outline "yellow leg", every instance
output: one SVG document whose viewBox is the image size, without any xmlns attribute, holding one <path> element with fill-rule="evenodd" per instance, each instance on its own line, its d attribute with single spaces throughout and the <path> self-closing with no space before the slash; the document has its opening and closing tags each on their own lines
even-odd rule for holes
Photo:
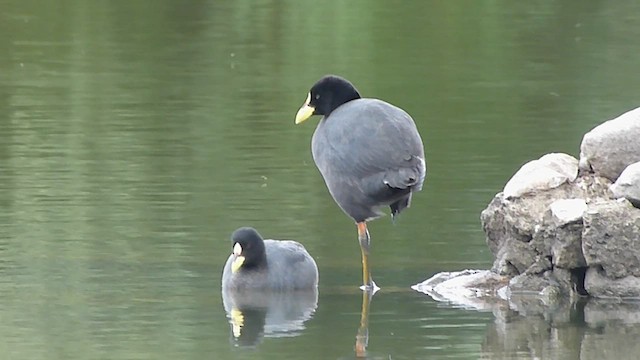
<svg viewBox="0 0 640 360">
<path fill-rule="evenodd" d="M 366 222 L 359 222 L 357 224 L 359 244 L 361 249 L 362 259 L 363 283 L 364 290 L 369 291 L 373 290 L 374 286 L 371 275 L 370 271 L 369 262 L 369 257 L 370 239 L 369 234 L 367 228 Z"/>
</svg>

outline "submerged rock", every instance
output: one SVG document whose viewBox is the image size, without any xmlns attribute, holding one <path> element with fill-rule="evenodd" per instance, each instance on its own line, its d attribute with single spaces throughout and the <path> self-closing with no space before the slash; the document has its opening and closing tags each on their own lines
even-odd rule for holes
<svg viewBox="0 0 640 360">
<path fill-rule="evenodd" d="M 580 148 L 580 169 L 584 171 L 592 171 L 613 181 L 615 181 L 622 172 L 628 165 L 640 161 L 640 116 L 640 107 L 623 114 L 616 118 L 603 123 L 584 135 Z"/>
<path fill-rule="evenodd" d="M 438 301 L 442 301 L 451 303 L 455 305 L 478 310 L 486 310 L 491 308 L 493 303 L 501 298 L 505 299 L 504 294 L 500 295 L 499 291 L 504 288 L 508 282 L 508 278 L 499 275 L 487 270 L 464 270 L 456 272 L 445 272 L 439 273 L 420 283 L 412 286 L 412 289 L 426 294 Z"/>
</svg>

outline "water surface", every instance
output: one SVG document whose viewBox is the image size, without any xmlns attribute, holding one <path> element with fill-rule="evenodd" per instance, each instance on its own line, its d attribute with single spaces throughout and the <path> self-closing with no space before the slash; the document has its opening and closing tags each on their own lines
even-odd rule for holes
<svg viewBox="0 0 640 360">
<path fill-rule="evenodd" d="M 371 224 L 374 276 L 381 289 L 370 304 L 369 357 L 384 359 L 456 358 L 523 358 L 574 351 L 597 354 L 585 344 L 619 348 L 620 331 L 633 335 L 639 327 L 632 321 L 619 326 L 605 315 L 593 323 L 579 309 L 561 324 L 519 309 L 507 313 L 512 322 L 537 331 L 504 331 L 503 312 L 480 312 L 439 304 L 408 287 L 440 271 L 489 267 L 492 260 L 479 223 L 479 213 L 522 163 L 552 151 L 578 155 L 581 135 L 599 123 L 637 106 L 639 27 L 634 16 L 640 8 L 633 0 L 608 3 L 570 1 L 556 4 L 472 1 L 366 2 L 257 1 L 253 2 L 173 1 L 43 2 L 5 1 L 0 10 L 0 268 L 0 351 L 13 359 L 171 359 L 178 358 L 253 359 L 350 359 L 361 318 L 360 263 L 355 227 L 331 199 L 310 157 L 310 140 L 315 120 L 294 127 L 293 118 L 312 83 L 325 73 L 338 73 L 352 80 L 365 96 L 382 98 L 407 110 L 415 119 L 425 143 L 429 172 L 425 187 L 395 225 L 386 217 Z M 298 239 L 315 257 L 322 275 L 316 309 L 290 333 L 258 332 L 250 346 L 238 346 L 225 313 L 219 287 L 221 268 L 231 249 L 228 237 L 236 227 L 251 224 L 267 237 Z M 573 336 L 549 346 L 548 338 L 569 332 Z"/>
</svg>

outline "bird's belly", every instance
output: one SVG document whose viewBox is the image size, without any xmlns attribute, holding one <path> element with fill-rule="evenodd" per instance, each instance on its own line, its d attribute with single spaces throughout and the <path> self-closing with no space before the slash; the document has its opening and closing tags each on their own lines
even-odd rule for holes
<svg viewBox="0 0 640 360">
<path fill-rule="evenodd" d="M 400 190 L 391 188 L 384 183 L 384 171 L 362 168 L 350 165 L 354 162 L 344 156 L 350 155 L 334 150 L 331 145 L 331 141 L 316 131 L 312 140 L 312 153 L 314 161 L 323 178 L 328 189 L 334 200 L 346 214 L 357 222 L 376 218 L 385 214 L 379 209 L 396 201 L 409 193 L 409 189 Z"/>
<path fill-rule="evenodd" d="M 329 192 L 334 200 L 345 213 L 357 222 L 374 219 L 385 214 L 379 210 L 383 206 L 393 202 L 392 197 L 385 196 L 385 199 L 368 194 L 363 184 L 362 178 L 347 176 L 340 174 L 339 169 L 331 166 L 318 166 Z"/>
</svg>

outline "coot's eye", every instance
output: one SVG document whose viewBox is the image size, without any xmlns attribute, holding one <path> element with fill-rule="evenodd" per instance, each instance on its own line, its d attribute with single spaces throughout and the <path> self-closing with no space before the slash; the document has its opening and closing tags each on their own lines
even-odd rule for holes
<svg viewBox="0 0 640 360">
<path fill-rule="evenodd" d="M 316 100 L 320 98 L 320 95 L 318 94 L 316 94 L 315 97 Z"/>
</svg>

